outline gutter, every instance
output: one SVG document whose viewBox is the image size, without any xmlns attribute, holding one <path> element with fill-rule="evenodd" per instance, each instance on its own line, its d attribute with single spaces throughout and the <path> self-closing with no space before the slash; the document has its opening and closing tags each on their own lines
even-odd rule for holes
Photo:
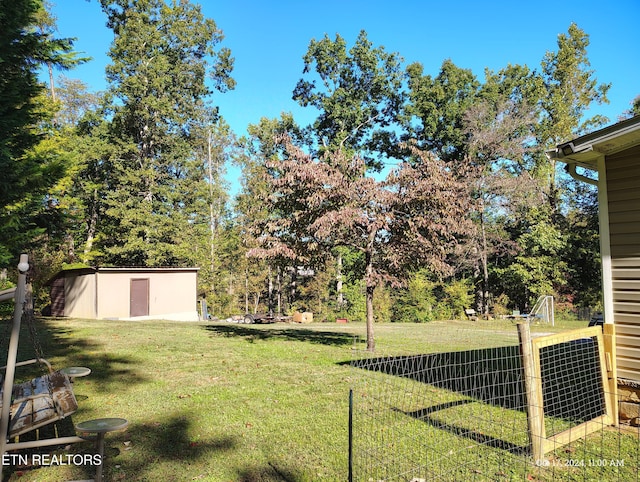
<svg viewBox="0 0 640 482">
<path fill-rule="evenodd" d="M 571 177 L 578 181 L 587 183 L 598 187 L 598 179 L 593 179 L 580 174 L 576 172 L 577 166 L 575 163 L 570 163 L 566 165 L 566 170 L 570 175 Z"/>
<path fill-rule="evenodd" d="M 577 164 L 575 160 L 569 157 L 576 152 L 572 143 L 567 143 L 563 149 L 558 148 L 545 151 L 545 154 L 550 161 L 560 161 L 566 164 L 566 170 L 572 178 L 580 182 L 584 182 L 598 187 L 598 179 L 594 179 L 580 174 L 577 171 Z M 578 152 L 588 152 L 593 150 L 592 145 L 588 145 Z"/>
</svg>

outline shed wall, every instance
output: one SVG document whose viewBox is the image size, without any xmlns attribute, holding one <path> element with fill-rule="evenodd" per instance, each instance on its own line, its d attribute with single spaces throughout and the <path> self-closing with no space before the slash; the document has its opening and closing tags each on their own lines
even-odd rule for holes
<svg viewBox="0 0 640 482">
<path fill-rule="evenodd" d="M 65 294 L 64 301 L 64 316 L 79 318 L 88 318 L 93 319 L 96 315 L 96 296 L 95 277 L 93 273 L 88 274 L 70 275 L 64 277 L 64 290 Z"/>
<path fill-rule="evenodd" d="M 131 273 L 96 272 L 97 292 L 97 312 L 96 317 L 99 319 L 118 318 L 117 319 L 129 317 L 129 288 Z"/>
<path fill-rule="evenodd" d="M 154 319 L 197 320 L 196 298 L 197 294 L 197 273 L 193 271 L 148 272 L 142 271 L 133 272 L 103 271 L 96 272 L 97 280 L 97 318 L 114 318 L 123 319 L 130 318 L 131 284 L 131 279 L 149 279 L 149 315 L 144 318 Z"/>
<path fill-rule="evenodd" d="M 635 147 L 607 157 L 606 166 L 610 238 L 613 294 L 613 307 L 617 338 L 617 354 L 618 376 L 640 381 L 640 146 Z"/>
<path fill-rule="evenodd" d="M 60 317 L 65 316 L 65 277 L 60 277 L 53 280 L 50 291 L 51 307 L 51 316 Z"/>
<path fill-rule="evenodd" d="M 149 307 L 149 317 L 154 318 L 161 314 L 174 313 L 189 313 L 194 322 L 198 319 L 197 314 L 197 274 L 194 272 L 168 272 L 166 273 L 158 273 L 155 277 L 151 279 Z"/>
</svg>

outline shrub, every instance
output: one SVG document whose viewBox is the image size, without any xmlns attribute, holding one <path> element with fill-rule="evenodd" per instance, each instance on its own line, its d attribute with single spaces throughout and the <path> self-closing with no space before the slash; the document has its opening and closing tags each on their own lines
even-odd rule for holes
<svg viewBox="0 0 640 482">
<path fill-rule="evenodd" d="M 503 293 L 496 297 L 493 303 L 492 310 L 494 316 L 499 316 L 508 315 L 510 312 L 508 308 L 510 301 L 508 296 L 504 293 Z"/>
<path fill-rule="evenodd" d="M 436 298 L 434 293 L 435 283 L 429 279 L 429 275 L 424 269 L 413 274 L 407 284 L 407 287 L 401 290 L 395 302 L 395 318 L 391 321 L 406 322 L 416 322 L 420 323 L 435 320 L 434 307 L 436 302 Z"/>
<path fill-rule="evenodd" d="M 464 310 L 472 306 L 474 298 L 472 292 L 472 285 L 470 281 L 466 279 L 455 280 L 448 283 L 443 287 L 444 295 L 444 299 L 438 304 L 444 304 L 448 310 L 446 318 L 438 318 L 441 319 L 450 319 L 460 317 L 464 317 Z"/>
</svg>

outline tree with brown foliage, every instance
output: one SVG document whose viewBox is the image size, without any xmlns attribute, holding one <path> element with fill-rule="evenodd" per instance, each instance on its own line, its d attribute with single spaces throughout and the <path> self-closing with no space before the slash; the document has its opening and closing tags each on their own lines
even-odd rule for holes
<svg viewBox="0 0 640 482">
<path fill-rule="evenodd" d="M 268 207 L 269 218 L 253 225 L 253 229 L 261 247 L 253 250 L 250 255 L 266 257 L 287 257 L 299 264 L 315 266 L 328 257 L 332 248 L 344 246 L 361 252 L 365 259 L 367 349 L 373 351 L 375 347 L 374 333 L 373 293 L 380 282 L 401 283 L 406 273 L 424 266 L 439 274 L 450 273 L 449 256 L 455 249 L 460 238 L 469 232 L 471 223 L 468 216 L 471 200 L 463 175 L 455 166 L 447 165 L 430 154 L 414 150 L 412 162 L 402 163 L 383 180 L 364 175 L 366 165 L 362 159 L 340 152 L 327 152 L 319 159 L 313 158 L 284 139 L 287 156 L 283 159 L 269 161 L 265 171 L 270 194 L 264 201 Z"/>
</svg>

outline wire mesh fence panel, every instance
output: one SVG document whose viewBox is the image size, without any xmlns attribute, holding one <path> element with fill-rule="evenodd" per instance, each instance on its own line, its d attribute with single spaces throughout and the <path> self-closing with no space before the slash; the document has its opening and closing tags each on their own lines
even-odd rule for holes
<svg viewBox="0 0 640 482">
<path fill-rule="evenodd" d="M 545 419 L 545 430 L 547 435 L 551 436 L 567 430 L 606 414 L 605 388 L 601 375 L 602 369 L 598 354 L 598 346 L 599 342 L 595 337 L 591 337 L 554 344 L 540 349 L 540 363 Z"/>
<path fill-rule="evenodd" d="M 353 440 L 352 481 L 449 481 L 472 480 L 485 481 L 508 480 L 640 480 L 638 467 L 640 447 L 637 432 L 612 427 L 601 417 L 607 410 L 606 387 L 599 377 L 602 370 L 596 339 L 585 339 L 577 341 L 561 341 L 539 349 L 544 412 L 544 436 L 551 440 L 544 457 L 535 460 L 532 455 L 522 355 L 519 346 L 399 356 L 374 356 L 367 352 L 357 352 L 353 362 Z M 553 443 L 554 435 L 566 436 L 567 432 L 584 430 L 584 422 L 599 419 L 599 430 L 560 440 L 565 444 Z"/>
<path fill-rule="evenodd" d="M 408 481 L 414 479 L 437 480 L 458 480 L 507 478 L 525 476 L 528 466 L 521 457 L 528 447 L 527 417 L 524 409 L 521 366 L 517 347 L 499 348 L 395 357 L 363 358 L 354 361 L 353 366 L 360 372 L 355 375 L 357 382 L 354 392 L 354 480 L 369 480 Z"/>
<path fill-rule="evenodd" d="M 611 360 L 605 367 L 605 339 L 600 327 L 581 329 L 531 340 L 527 326 L 519 325 L 519 333 L 521 341 L 523 367 L 527 389 L 527 408 L 530 419 L 529 427 L 533 454 L 538 460 L 551 450 L 614 423 L 614 399 L 609 392 L 610 383 L 615 376 Z"/>
</svg>

